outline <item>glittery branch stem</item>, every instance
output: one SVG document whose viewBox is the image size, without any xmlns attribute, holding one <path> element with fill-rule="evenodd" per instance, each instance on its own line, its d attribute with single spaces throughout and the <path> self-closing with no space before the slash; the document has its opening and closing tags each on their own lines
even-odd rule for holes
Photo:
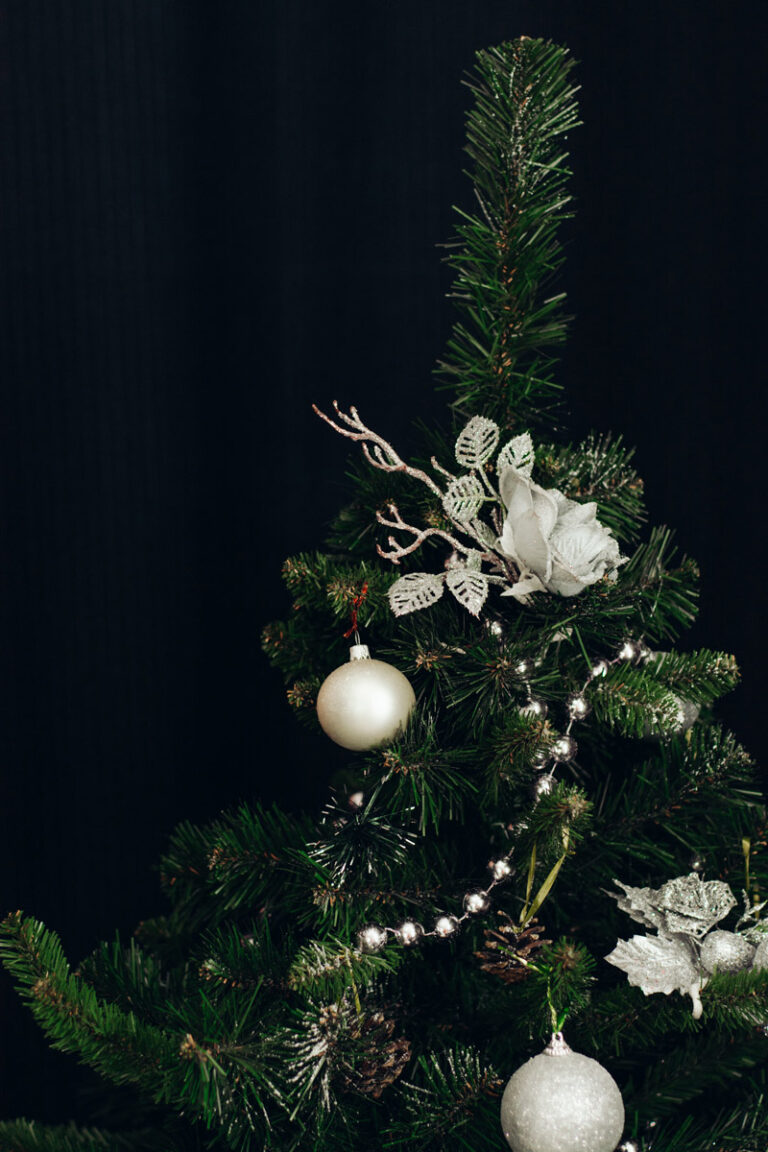
<svg viewBox="0 0 768 1152">
<path fill-rule="evenodd" d="M 366 460 L 374 467 L 387 473 L 402 473 L 425 484 L 433 494 L 439 498 L 444 508 L 445 494 L 436 482 L 423 470 L 407 464 L 389 442 L 364 424 L 355 406 L 350 406 L 349 413 L 343 412 L 336 400 L 332 402 L 337 419 L 328 416 L 316 405 L 311 405 L 316 414 L 340 435 L 360 443 Z M 388 538 L 389 550 L 377 545 L 379 555 L 397 565 L 404 556 L 414 553 L 425 540 L 431 537 L 441 538 L 464 557 L 477 550 L 470 548 L 442 529 L 432 528 L 419 528 L 404 522 L 395 504 L 390 504 L 389 509 L 392 520 L 379 511 L 376 518 L 382 525 L 409 533 L 415 538 L 409 545 L 401 545 L 392 536 Z M 499 560 L 496 555 L 487 551 L 486 543 L 473 524 L 460 522 L 446 511 L 452 523 L 479 546 L 484 559 L 491 562 Z M 437 472 L 449 481 L 457 479 L 432 456 L 431 464 Z M 487 476 L 481 477 L 488 487 Z M 499 499 L 490 487 L 495 500 Z"/>
<path fill-rule="evenodd" d="M 422 470 L 406 464 L 393 447 L 389 443 L 363 423 L 355 406 L 350 406 L 349 414 L 343 413 L 337 401 L 333 401 L 334 411 L 342 424 L 338 423 L 313 404 L 314 412 L 339 434 L 357 442 L 361 442 L 363 453 L 370 464 L 377 469 L 391 473 L 400 472 L 424 483 L 438 498 L 443 499 L 444 493 L 430 476 Z"/>
<path fill-rule="evenodd" d="M 419 548 L 427 538 L 436 537 L 443 539 L 458 551 L 466 555 L 471 551 L 448 532 L 435 528 L 420 529 L 405 522 L 395 504 L 389 504 L 388 508 L 391 519 L 378 510 L 376 514 L 378 522 L 384 526 L 410 533 L 416 538 L 408 546 L 399 544 L 393 536 L 388 536 L 388 543 L 391 550 L 387 551 L 377 544 L 377 551 L 379 555 L 397 565 L 401 558 L 412 553 Z"/>
</svg>

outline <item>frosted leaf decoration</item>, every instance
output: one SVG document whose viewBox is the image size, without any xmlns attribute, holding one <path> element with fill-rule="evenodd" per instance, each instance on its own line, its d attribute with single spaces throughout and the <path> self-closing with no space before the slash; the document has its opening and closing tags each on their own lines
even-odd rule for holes
<svg viewBox="0 0 768 1152">
<path fill-rule="evenodd" d="M 498 425 L 490 419 L 480 416 L 473 416 L 463 430 L 456 441 L 455 450 L 456 461 L 462 466 L 469 469 L 478 469 L 492 456 L 499 442 L 500 432 Z"/>
<path fill-rule="evenodd" d="M 487 598 L 489 587 L 487 577 L 481 572 L 462 567 L 453 568 L 446 573 L 446 585 L 457 600 L 461 604 L 474 616 L 478 616 Z"/>
<path fill-rule="evenodd" d="M 500 451 L 497 463 L 497 471 L 500 476 L 506 468 L 514 468 L 526 478 L 531 478 L 535 455 L 532 439 L 528 432 L 511 439 Z"/>
<path fill-rule="evenodd" d="M 645 995 L 656 993 L 670 994 L 675 991 L 685 994 L 691 994 L 694 1001 L 694 1016 L 697 1002 L 700 1003 L 699 993 L 701 985 L 700 968 L 696 954 L 684 940 L 671 938 L 634 935 L 629 941 L 619 941 L 613 951 L 605 958 L 608 962 L 627 973 L 631 985 L 640 987 Z"/>
<path fill-rule="evenodd" d="M 466 472 L 456 477 L 432 457 L 431 464 L 442 485 L 429 472 L 406 463 L 389 442 L 364 424 L 354 406 L 346 413 L 334 402 L 335 419 L 315 408 L 316 413 L 338 433 L 360 443 L 367 462 L 381 471 L 404 474 L 426 486 L 439 503 L 447 521 L 442 525 L 417 526 L 404 519 L 395 503 L 376 513 L 379 524 L 391 530 L 386 546 L 377 545 L 379 555 L 397 565 L 429 539 L 440 539 L 450 548 L 451 560 L 446 573 L 412 573 L 394 582 L 388 594 L 393 613 L 399 616 L 431 606 L 441 596 L 446 585 L 457 600 L 473 615 L 480 614 L 491 585 L 497 585 L 503 594 L 526 604 L 532 594 L 542 591 L 572 597 L 603 578 L 615 579 L 618 566 L 626 562 L 612 533 L 598 521 L 596 504 L 575 502 L 556 489 L 543 489 L 531 480 L 536 452 L 529 432 L 515 436 L 498 450 L 501 429 L 493 420 L 480 415 L 473 416 L 460 432 L 455 444 L 455 459 Z M 497 486 L 489 477 L 496 474 Z"/>
<path fill-rule="evenodd" d="M 700 939 L 731 911 L 737 902 L 729 886 L 721 881 L 704 881 L 697 872 L 669 881 L 659 889 L 633 888 L 618 881 L 614 881 L 624 892 L 624 896 L 614 896 L 620 908 L 646 927 L 656 928 L 661 935 L 685 935 Z"/>
<path fill-rule="evenodd" d="M 388 597 L 391 609 L 395 616 L 402 616 L 417 610 L 429 607 L 437 601 L 443 594 L 443 577 L 426 573 L 411 573 L 397 580 L 388 590 Z"/>
<path fill-rule="evenodd" d="M 736 971 L 731 954 L 738 950 L 744 968 L 752 958 L 752 946 L 745 939 L 747 934 L 725 932 L 715 927 L 735 906 L 737 902 L 729 886 L 721 881 L 704 881 L 697 872 L 668 881 L 658 889 L 637 888 L 615 881 L 623 891 L 622 895 L 611 894 L 621 910 L 646 927 L 656 929 L 656 935 L 634 936 L 628 941 L 619 941 L 606 960 L 627 973 L 630 983 L 641 988 L 644 994 L 679 992 L 690 995 L 693 1001 L 693 1017 L 699 1019 L 703 1011 L 700 995 L 712 970 L 711 963 L 703 961 L 703 953 L 718 953 L 714 946 L 722 938 L 729 938 L 731 967 L 720 964 L 723 971 Z M 755 917 L 756 907 L 748 910 L 739 925 Z M 745 945 L 740 950 L 733 947 L 742 941 Z"/>
<path fill-rule="evenodd" d="M 466 524 L 476 517 L 486 497 L 482 484 L 473 474 L 450 481 L 443 500 L 443 508 L 449 518 L 458 524 Z"/>
<path fill-rule="evenodd" d="M 658 891 L 648 888 L 634 888 L 624 884 L 618 880 L 614 880 L 615 884 L 624 890 L 624 896 L 608 893 L 616 900 L 620 910 L 628 914 L 635 920 L 647 927 L 659 929 L 663 923 L 663 918 L 655 907 L 655 897 Z"/>
</svg>

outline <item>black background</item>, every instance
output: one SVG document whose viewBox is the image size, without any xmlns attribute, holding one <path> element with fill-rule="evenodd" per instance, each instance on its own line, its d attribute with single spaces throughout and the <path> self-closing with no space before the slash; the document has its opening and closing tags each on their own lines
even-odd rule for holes
<svg viewBox="0 0 768 1152">
<path fill-rule="evenodd" d="M 736 652 L 745 681 L 723 710 L 748 747 L 760 754 L 763 742 L 765 533 L 762 494 L 766 441 L 763 422 L 766 234 L 762 134 L 768 111 L 765 60 L 768 8 L 762 0 L 623 3 L 504 0 L 401 0 L 355 4 L 328 0 L 5 0 L 0 3 L 2 314 L 0 645 L 1 907 L 22 907 L 58 930 L 72 959 L 162 908 L 153 868 L 176 821 L 205 819 L 249 795 L 316 804 L 337 751 L 298 731 L 258 645 L 261 625 L 287 608 L 278 575 L 283 556 L 319 545 L 325 522 L 343 499 L 344 446 L 311 416 L 310 400 L 357 402 L 370 422 L 408 448 L 410 419 L 443 411 L 429 377 L 453 321 L 436 244 L 451 235 L 451 203 L 472 205 L 461 152 L 467 94 L 458 81 L 478 48 L 525 32 L 567 42 L 580 62 L 583 126 L 571 137 L 579 215 L 569 230 L 565 284 L 576 319 L 562 365 L 575 435 L 613 428 L 635 444 L 653 518 L 670 523 L 704 570 L 702 613 L 690 641 Z M 62 1119 L 79 1113 L 74 1060 L 49 1051 L 2 976 L 0 1114 Z"/>
</svg>

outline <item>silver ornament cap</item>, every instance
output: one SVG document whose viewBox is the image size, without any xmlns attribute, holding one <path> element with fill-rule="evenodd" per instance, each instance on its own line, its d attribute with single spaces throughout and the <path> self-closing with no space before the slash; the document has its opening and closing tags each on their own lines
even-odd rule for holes
<svg viewBox="0 0 768 1152">
<path fill-rule="evenodd" d="M 501 1108 L 502 1129 L 512 1152 L 614 1152 L 623 1132 L 625 1115 L 620 1090 L 608 1071 L 595 1060 L 572 1051 L 558 1032 L 543 1052 L 529 1060 L 511 1077 L 504 1091 Z"/>
<path fill-rule="evenodd" d="M 351 751 L 369 750 L 394 739 L 405 727 L 416 701 L 412 686 L 402 672 L 386 662 L 372 659 L 367 645 L 357 644 L 350 648 L 350 661 L 333 671 L 322 684 L 317 699 L 317 713 L 320 724 L 324 731 L 334 742 Z"/>
</svg>

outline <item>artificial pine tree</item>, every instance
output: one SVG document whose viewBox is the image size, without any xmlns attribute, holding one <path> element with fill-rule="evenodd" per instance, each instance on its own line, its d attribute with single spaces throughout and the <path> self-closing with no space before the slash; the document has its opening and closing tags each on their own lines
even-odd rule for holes
<svg viewBox="0 0 768 1152">
<path fill-rule="evenodd" d="M 768 1142 L 765 1058 L 768 1053 L 768 980 L 759 896 L 766 886 L 765 817 L 749 757 L 713 717 L 712 703 L 738 681 L 734 659 L 714 651 L 678 652 L 672 646 L 696 614 L 696 565 L 675 557 L 670 530 L 645 528 L 641 481 L 621 440 L 598 435 L 573 445 L 560 432 L 553 354 L 566 333 L 562 297 L 551 284 L 562 259 L 557 227 L 570 214 L 564 139 L 577 122 L 570 60 L 563 48 L 522 38 L 478 54 L 467 138 L 477 203 L 461 217 L 449 256 L 459 317 L 437 376 L 451 398 L 452 432 L 431 434 L 422 460 L 409 464 L 352 409 L 325 418 L 362 444 L 368 460 L 355 463 L 353 497 L 337 517 L 325 554 L 293 556 L 283 570 L 293 604 L 287 619 L 264 629 L 264 650 L 285 678 L 297 718 L 317 729 L 317 691 L 354 642 L 363 676 L 374 670 L 361 645 L 411 681 L 417 705 L 403 688 L 386 743 L 366 748 L 366 714 L 343 718 L 358 738 L 320 818 L 247 804 L 204 827 L 180 826 L 161 865 L 169 915 L 140 925 L 132 940 L 103 945 L 72 972 L 52 931 L 19 912 L 6 918 L 2 933 L 3 962 L 55 1047 L 74 1054 L 116 1086 L 115 1113 L 133 1117 L 123 1129 L 42 1128 L 24 1120 L 0 1124 L 0 1152 L 229 1148 L 346 1152 L 374 1149 L 501 1149 L 500 1104 L 506 1080 L 561 1029 L 572 1049 L 602 1064 L 621 1086 L 626 1114 L 622 1148 L 670 1152 L 759 1152 Z M 578 1135 L 581 1089 L 571 1094 L 575 1124 L 554 1137 L 529 1134 L 543 1108 L 526 1088 L 505 1098 L 513 1147 L 531 1152 L 594 1148 Z M 537 1057 L 544 1076 L 571 1056 Z M 626 942 L 627 912 L 648 931 Z M 349 745 L 336 714 L 323 725 Z M 352 699 L 343 674 L 334 708 Z M 732 891 L 746 904 L 738 921 Z"/>
</svg>

